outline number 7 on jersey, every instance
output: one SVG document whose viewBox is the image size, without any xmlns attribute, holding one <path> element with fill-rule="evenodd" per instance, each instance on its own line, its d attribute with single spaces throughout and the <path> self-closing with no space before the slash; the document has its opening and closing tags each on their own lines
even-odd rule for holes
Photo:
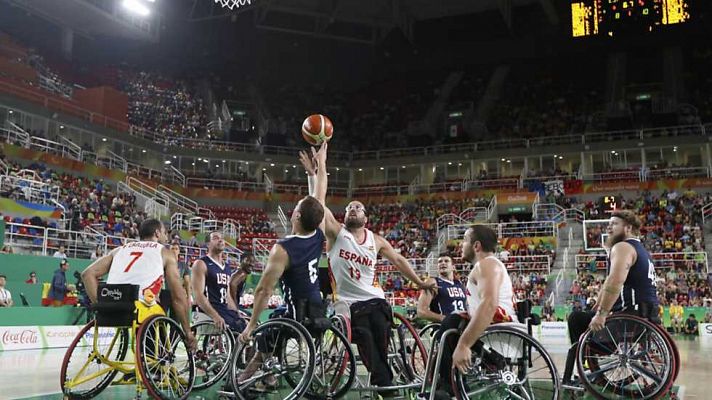
<svg viewBox="0 0 712 400">
<path fill-rule="evenodd" d="M 134 264 L 143 254 L 143 252 L 131 252 L 130 254 L 133 258 L 129 264 L 127 266 L 124 271 L 125 272 L 129 272 L 129 271 Z"/>
</svg>

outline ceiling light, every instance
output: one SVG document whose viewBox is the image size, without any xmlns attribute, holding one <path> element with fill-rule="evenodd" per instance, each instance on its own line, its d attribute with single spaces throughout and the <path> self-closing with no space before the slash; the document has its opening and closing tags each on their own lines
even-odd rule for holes
<svg viewBox="0 0 712 400">
<path fill-rule="evenodd" d="M 562 160 L 563 160 L 563 156 L 559 156 L 559 159 Z"/>
<path fill-rule="evenodd" d="M 503 161 L 503 162 L 507 160 L 504 158 L 502 158 L 501 161 Z"/>
<path fill-rule="evenodd" d="M 405 169 L 407 167 L 404 165 L 403 164 L 402 169 Z"/>
<path fill-rule="evenodd" d="M 142 153 L 146 153 L 146 149 L 142 149 Z"/>
<path fill-rule="evenodd" d="M 171 161 L 170 160 L 166 160 L 165 159 L 164 164 L 169 165 L 171 164 Z"/>
<path fill-rule="evenodd" d="M 380 170 L 384 170 L 384 167 L 380 167 Z"/>
<path fill-rule="evenodd" d="M 60 124 L 59 129 L 64 129 L 64 127 L 65 126 L 61 125 Z"/>
<path fill-rule="evenodd" d="M 226 160 L 222 160 L 222 163 L 226 163 Z"/>
<path fill-rule="evenodd" d="M 448 165 L 452 165 L 452 162 L 448 162 Z"/>
<path fill-rule="evenodd" d="M 193 161 L 192 166 L 195 166 L 195 162 L 194 163 Z"/>
<path fill-rule="evenodd" d="M 364 170 L 361 168 L 360 168 L 357 170 L 361 172 Z"/>
<path fill-rule="evenodd" d="M 612 150 L 611 153 L 614 154 L 617 152 L 614 150 Z"/>
<path fill-rule="evenodd" d="M 143 4 L 137 0 L 124 0 L 122 4 L 123 8 L 131 12 L 140 16 L 146 17 L 150 14 L 150 10 Z"/>
<path fill-rule="evenodd" d="M 174 154 L 173 159 L 177 159 L 177 155 L 176 157 Z"/>
<path fill-rule="evenodd" d="M 273 167 L 276 165 L 274 163 L 270 163 L 270 166 Z"/>
<path fill-rule="evenodd" d="M 107 138 L 102 138 L 102 142 L 106 142 L 107 140 Z"/>
</svg>

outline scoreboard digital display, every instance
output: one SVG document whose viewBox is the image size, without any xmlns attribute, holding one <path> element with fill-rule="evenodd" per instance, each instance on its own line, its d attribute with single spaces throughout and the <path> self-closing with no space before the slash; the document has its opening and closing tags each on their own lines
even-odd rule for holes
<svg viewBox="0 0 712 400">
<path fill-rule="evenodd" d="M 683 23 L 690 19 L 690 11 L 689 4 L 691 0 L 572 0 L 571 5 L 572 27 L 572 36 L 577 37 L 594 36 L 598 35 L 613 36 L 628 33 L 652 32 L 662 26 Z"/>
</svg>

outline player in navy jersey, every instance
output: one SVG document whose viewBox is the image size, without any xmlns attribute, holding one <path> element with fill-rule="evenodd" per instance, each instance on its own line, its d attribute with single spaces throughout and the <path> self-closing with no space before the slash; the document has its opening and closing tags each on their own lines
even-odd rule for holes
<svg viewBox="0 0 712 400">
<path fill-rule="evenodd" d="M 308 196 L 299 201 L 291 216 L 292 234 L 280 240 L 275 244 L 270 252 L 266 267 L 255 290 L 254 296 L 253 315 L 241 337 L 245 342 L 257 326 L 260 313 L 266 308 L 268 299 L 272 294 L 274 286 L 279 282 L 282 289 L 287 310 L 287 316 L 298 319 L 302 316 L 298 308 L 311 305 L 323 307 L 318 276 L 319 261 L 322 255 L 325 238 L 319 226 L 323 219 L 324 211 L 322 206 L 314 197 Z"/>
<path fill-rule="evenodd" d="M 613 312 L 629 313 L 645 318 L 654 323 L 660 324 L 659 311 L 659 303 L 656 292 L 656 279 L 653 262 L 648 252 L 637 237 L 641 224 L 632 210 L 620 210 L 613 212 L 607 229 L 608 237 L 605 248 L 610 249 L 608 261 L 608 275 L 603 285 L 594 306 L 595 311 L 574 311 L 569 315 L 568 324 L 571 343 L 577 343 L 580 336 L 589 328 L 593 331 L 601 330 L 604 326 L 607 316 Z M 568 353 L 563 383 L 570 384 L 577 346 L 572 346 Z"/>
<path fill-rule="evenodd" d="M 195 299 L 198 305 L 198 311 L 195 315 L 195 322 L 200 322 L 202 315 L 207 315 L 217 328 L 223 330 L 227 325 L 232 331 L 242 332 L 246 323 L 239 315 L 236 303 L 230 293 L 229 283 L 232 272 L 229 266 L 222 264 L 222 253 L 226 245 L 221 232 L 211 232 L 208 238 L 208 254 L 195 261 L 193 265 L 192 287 Z"/>
<path fill-rule="evenodd" d="M 437 289 L 422 290 L 418 302 L 417 313 L 418 317 L 424 319 L 434 322 L 441 322 L 448 314 L 462 312 L 467 312 L 467 307 L 465 290 L 460 281 L 455 279 L 454 273 L 455 268 L 452 262 L 452 258 L 446 255 L 441 255 L 437 261 L 437 265 L 439 277 L 433 278 L 429 278 L 426 282 L 437 286 Z"/>
<path fill-rule="evenodd" d="M 315 197 L 308 196 L 299 201 L 291 216 L 292 234 L 280 240 L 272 247 L 265 269 L 255 290 L 252 316 L 246 328 L 239 338 L 241 342 L 247 343 L 259 321 L 259 316 L 266 307 L 275 285 L 279 281 L 284 297 L 286 308 L 285 316 L 303 323 L 307 319 L 316 323 L 328 323 L 326 316 L 326 309 L 321 296 L 318 269 L 325 242 L 324 233 L 319 227 L 323 219 L 325 209 Z M 262 353 L 271 350 L 261 348 L 258 341 L 258 351 L 238 379 L 242 381 L 251 377 L 262 363 Z M 276 385 L 276 377 L 271 376 L 263 381 L 267 387 Z M 308 324 L 304 326 L 311 331 L 316 326 Z"/>
</svg>

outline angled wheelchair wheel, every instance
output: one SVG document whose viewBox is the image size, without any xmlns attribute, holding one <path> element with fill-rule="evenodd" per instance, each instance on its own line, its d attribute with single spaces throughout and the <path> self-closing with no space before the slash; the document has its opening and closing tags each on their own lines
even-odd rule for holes
<svg viewBox="0 0 712 400">
<path fill-rule="evenodd" d="M 314 338 L 316 360 L 312 381 L 304 397 L 315 400 L 337 399 L 345 396 L 352 386 L 356 377 L 356 360 L 350 342 L 341 331 L 332 326 L 319 336 Z M 284 376 L 292 387 L 296 386 L 289 375 Z"/>
<path fill-rule="evenodd" d="M 419 334 L 408 320 L 400 314 L 394 312 L 394 327 L 389 342 L 389 354 L 394 356 L 388 357 L 394 374 L 394 383 L 403 384 L 408 384 L 424 379 L 428 360 L 427 351 L 425 346 L 421 340 Z"/>
<path fill-rule="evenodd" d="M 228 328 L 221 331 L 216 328 L 213 322 L 209 321 L 203 321 L 192 326 L 191 329 L 197 340 L 197 349 L 193 356 L 196 370 L 194 390 L 200 390 L 211 386 L 222 379 L 227 373 L 230 367 L 231 359 L 232 355 L 235 350 L 235 338 Z"/>
<path fill-rule="evenodd" d="M 597 399 L 656 399 L 666 394 L 672 385 L 676 371 L 675 360 L 675 351 L 668 340 L 667 335 L 663 334 L 656 325 L 644 319 L 629 315 L 613 315 L 607 319 L 604 328 L 597 332 L 586 331 L 579 341 L 577 357 L 577 367 L 582 384 Z"/>
<path fill-rule="evenodd" d="M 554 400 L 559 398 L 560 382 L 554 362 L 541 344 L 524 331 L 512 326 L 489 326 L 472 349 L 472 368 L 465 376 L 455 369 L 452 376 L 454 394 L 459 399 L 541 399 Z"/>
<path fill-rule="evenodd" d="M 295 321 L 285 318 L 276 318 L 267 321 L 257 327 L 253 334 L 254 340 L 247 344 L 240 344 L 233 360 L 231 375 L 232 387 L 242 395 L 247 395 L 258 390 L 259 385 L 281 384 L 283 377 L 287 382 L 290 388 L 279 391 L 279 398 L 286 400 L 295 400 L 304 396 L 308 389 L 313 377 L 316 360 L 314 343 L 312 338 L 306 329 Z"/>
<path fill-rule="evenodd" d="M 165 316 L 155 315 L 146 319 L 138 328 L 136 344 L 136 356 L 138 371 L 149 395 L 155 399 L 187 399 L 194 385 L 195 373 L 194 357 L 189 352 L 184 332 L 176 322 Z"/>
<path fill-rule="evenodd" d="M 129 346 L 129 328 L 114 327 L 99 328 L 93 320 L 83 327 L 71 343 L 65 354 L 60 373 L 60 386 L 63 394 L 69 399 L 87 399 L 95 397 L 111 383 L 119 371 L 106 362 L 120 362 L 124 360 Z"/>
<path fill-rule="evenodd" d="M 426 349 L 430 349 L 432 343 L 435 339 L 435 335 L 437 334 L 440 329 L 441 325 L 440 323 L 430 323 L 419 330 L 418 335 L 421 341 Z"/>
</svg>

